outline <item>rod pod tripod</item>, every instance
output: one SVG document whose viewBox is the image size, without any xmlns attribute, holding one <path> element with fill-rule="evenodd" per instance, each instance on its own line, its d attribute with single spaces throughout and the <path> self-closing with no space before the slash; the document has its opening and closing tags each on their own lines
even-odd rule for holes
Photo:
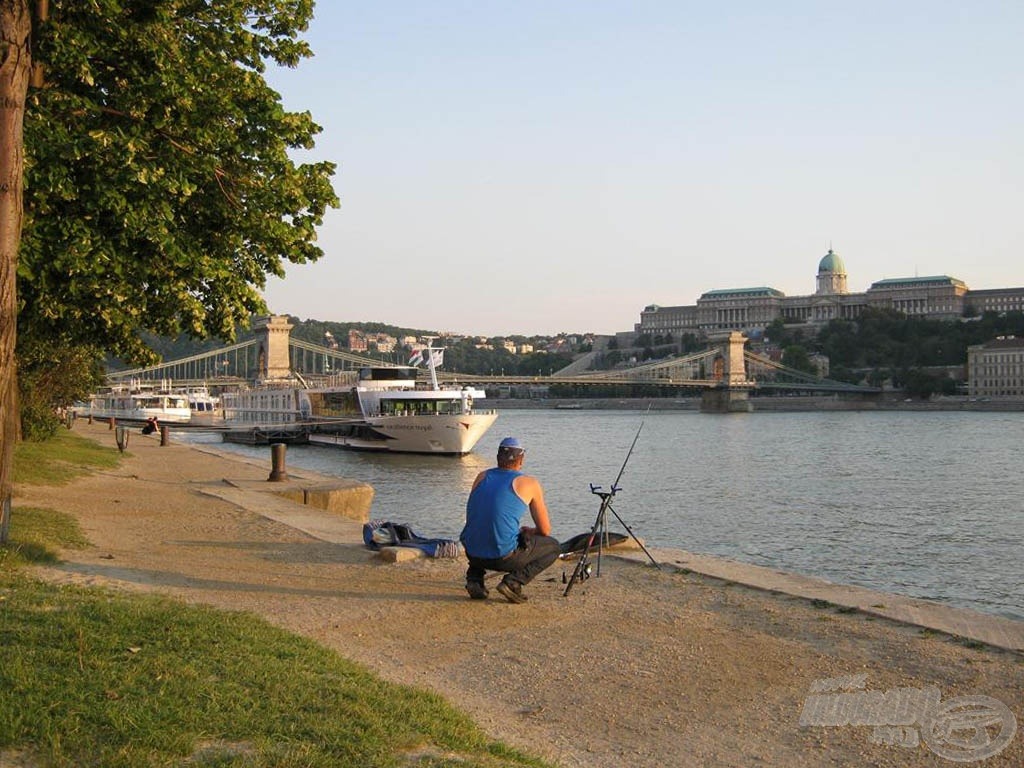
<svg viewBox="0 0 1024 768">
<path fill-rule="evenodd" d="M 600 577 L 600 571 L 602 552 L 607 540 L 607 514 L 609 510 L 647 556 L 656 568 L 661 567 L 641 541 L 637 538 L 632 529 L 613 508 L 612 501 L 620 488 L 619 483 L 640 435 L 644 422 L 642 420 L 621 468 L 609 491 L 604 491 L 601 486 L 590 485 L 590 491 L 601 498 L 599 509 L 587 540 L 586 546 L 576 565 L 562 596 L 567 597 L 575 584 L 590 577 L 592 572 L 591 553 L 596 545 L 597 555 L 596 575 Z"/>
</svg>

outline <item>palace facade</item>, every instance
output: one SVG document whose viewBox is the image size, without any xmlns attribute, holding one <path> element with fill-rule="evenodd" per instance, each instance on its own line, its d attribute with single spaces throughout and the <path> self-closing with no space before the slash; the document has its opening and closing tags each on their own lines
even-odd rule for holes
<svg viewBox="0 0 1024 768">
<path fill-rule="evenodd" d="M 820 326 L 834 319 L 855 319 L 868 307 L 896 310 L 907 315 L 934 319 L 951 320 L 988 311 L 1024 311 L 1024 288 L 994 289 L 971 291 L 963 281 L 948 276 L 914 277 L 878 280 L 862 293 L 850 293 L 847 289 L 847 274 L 843 260 L 831 248 L 818 264 L 815 294 L 789 297 L 774 288 L 761 287 L 714 290 L 702 294 L 695 305 L 665 307 L 653 304 L 644 308 L 634 329 L 637 334 L 666 335 L 693 334 L 701 338 L 710 333 L 735 330 L 750 334 L 761 331 L 779 317 L 786 323 Z"/>
</svg>

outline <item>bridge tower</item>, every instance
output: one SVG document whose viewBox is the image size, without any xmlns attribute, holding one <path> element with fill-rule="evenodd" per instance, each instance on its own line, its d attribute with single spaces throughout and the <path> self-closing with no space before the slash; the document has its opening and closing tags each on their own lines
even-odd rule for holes
<svg viewBox="0 0 1024 768">
<path fill-rule="evenodd" d="M 290 331 L 294 326 L 289 323 L 287 317 L 270 315 L 253 318 L 252 327 L 259 345 L 257 378 L 265 381 L 286 380 L 291 378 L 289 347 Z"/>
<path fill-rule="evenodd" d="M 722 413 L 749 412 L 753 409 L 748 395 L 755 384 L 747 378 L 744 356 L 744 347 L 747 339 L 741 332 L 733 331 L 728 333 L 719 334 L 709 337 L 709 341 L 720 344 L 721 357 L 715 359 L 715 372 L 718 383 L 704 390 L 700 410 L 707 413 Z"/>
</svg>

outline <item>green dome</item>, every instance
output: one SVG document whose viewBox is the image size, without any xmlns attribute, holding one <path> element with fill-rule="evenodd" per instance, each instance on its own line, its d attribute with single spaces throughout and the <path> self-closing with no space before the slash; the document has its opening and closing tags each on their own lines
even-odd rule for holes
<svg viewBox="0 0 1024 768">
<path fill-rule="evenodd" d="M 818 269 L 818 273 L 828 272 L 845 274 L 845 266 L 841 258 L 830 248 L 827 254 L 820 261 Z"/>
</svg>

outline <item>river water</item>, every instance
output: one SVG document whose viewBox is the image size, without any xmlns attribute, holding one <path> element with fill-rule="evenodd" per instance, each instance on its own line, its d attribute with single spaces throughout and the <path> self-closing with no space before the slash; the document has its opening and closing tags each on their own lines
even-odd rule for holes
<svg viewBox="0 0 1024 768">
<path fill-rule="evenodd" d="M 537 476 L 544 486 L 556 537 L 563 539 L 590 530 L 601 502 L 589 485 L 609 487 L 619 473 L 635 436 L 640 433 L 614 499 L 614 510 L 648 545 L 683 549 L 941 602 L 1024 620 L 1024 486 L 1020 450 L 1024 436 L 1024 413 L 930 412 L 819 412 L 712 415 L 691 411 L 659 411 L 505 410 L 472 455 L 459 458 L 361 453 L 318 447 L 289 447 L 287 465 L 364 481 L 376 488 L 371 516 L 407 524 L 425 536 L 456 537 L 461 527 L 466 496 L 476 474 L 491 465 L 499 438 L 515 434 L 527 447 L 525 470 Z M 223 447 L 269 460 L 269 449 L 227 445 Z M 626 532 L 610 514 L 609 531 Z"/>
</svg>

